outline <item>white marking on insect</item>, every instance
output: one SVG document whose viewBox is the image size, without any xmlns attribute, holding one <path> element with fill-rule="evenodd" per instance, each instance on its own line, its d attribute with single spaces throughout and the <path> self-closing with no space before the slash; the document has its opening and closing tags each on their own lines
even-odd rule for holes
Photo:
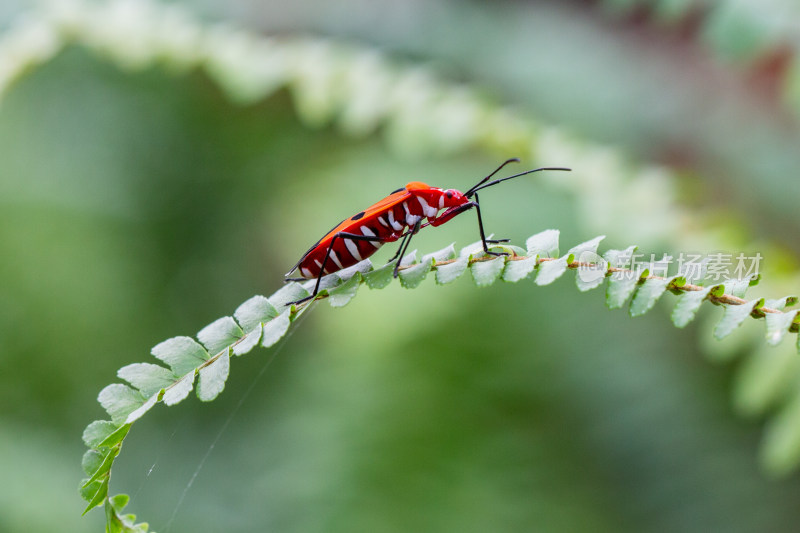
<svg viewBox="0 0 800 533">
<path fill-rule="evenodd" d="M 306 278 L 310 279 L 314 277 L 311 272 L 308 268 L 303 267 L 300 270 L 303 277 Z"/>
<path fill-rule="evenodd" d="M 393 210 L 390 209 L 388 213 L 389 222 L 392 227 L 395 231 L 402 231 L 403 227 L 404 226 L 395 220 Z"/>
<path fill-rule="evenodd" d="M 362 260 L 357 244 L 353 240 L 349 239 L 345 239 L 345 244 L 352 257 L 358 261 Z"/>
<path fill-rule="evenodd" d="M 445 196 L 443 193 L 439 198 L 439 209 L 443 209 L 444 208 L 444 204 Z"/>
<path fill-rule="evenodd" d="M 389 227 L 389 225 L 385 219 L 381 216 L 379 216 L 378 219 L 379 223 L 385 227 Z"/>
<path fill-rule="evenodd" d="M 376 237 L 376 235 L 371 229 L 366 226 L 362 226 L 360 229 L 363 235 L 372 237 Z M 381 241 L 367 241 L 369 242 L 377 249 L 383 244 L 379 242 Z"/>
<path fill-rule="evenodd" d="M 406 218 L 406 222 L 407 222 L 409 226 L 413 226 L 415 224 L 423 217 L 420 216 L 408 214 Z"/>
<path fill-rule="evenodd" d="M 320 261 L 316 259 L 314 261 L 317 266 L 317 267 L 321 269 L 322 267 L 322 265 Z"/>
<path fill-rule="evenodd" d="M 337 266 L 340 269 L 344 268 L 337 255 L 335 251 L 331 250 L 330 253 L 330 257 Z"/>
<path fill-rule="evenodd" d="M 432 207 L 421 197 L 416 197 L 426 217 L 430 218 L 434 218 L 438 212 L 438 210 Z"/>
</svg>

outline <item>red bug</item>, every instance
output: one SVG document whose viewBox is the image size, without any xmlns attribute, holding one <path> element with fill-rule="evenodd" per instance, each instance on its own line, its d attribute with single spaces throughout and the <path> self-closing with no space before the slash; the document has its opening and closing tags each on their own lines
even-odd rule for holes
<svg viewBox="0 0 800 533">
<path fill-rule="evenodd" d="M 318 293 L 322 276 L 333 273 L 356 264 L 372 255 L 384 244 L 403 239 L 397 252 L 387 263 L 397 260 L 394 270 L 394 277 L 398 276 L 398 269 L 412 236 L 424 227 L 442 225 L 457 215 L 475 207 L 484 252 L 491 255 L 507 255 L 500 252 L 490 252 L 488 244 L 508 242 L 508 239 L 490 240 L 485 238 L 477 191 L 501 182 L 543 170 L 553 170 L 568 171 L 572 169 L 559 167 L 546 167 L 530 170 L 500 179 L 488 181 L 506 165 L 520 160 L 515 158 L 506 161 L 490 174 L 464 193 L 454 189 L 442 189 L 419 182 L 411 182 L 365 210 L 341 222 L 310 248 L 286 275 L 298 270 L 302 278 L 288 278 L 284 281 L 317 280 L 313 293 L 309 296 L 288 304 L 297 304 L 314 298 Z"/>
</svg>

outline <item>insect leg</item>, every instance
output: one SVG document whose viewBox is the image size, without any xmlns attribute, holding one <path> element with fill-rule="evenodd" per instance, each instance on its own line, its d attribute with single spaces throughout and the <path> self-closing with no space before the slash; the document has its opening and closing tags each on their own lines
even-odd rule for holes
<svg viewBox="0 0 800 533">
<path fill-rule="evenodd" d="M 402 235 L 402 239 L 398 248 L 395 254 L 387 261 L 386 265 L 391 263 L 400 257 L 402 260 L 401 253 L 407 240 L 410 239 L 411 229 L 409 229 L 406 233 Z M 397 275 L 395 269 L 395 278 Z M 399 260 L 398 263 L 399 266 Z"/>
<path fill-rule="evenodd" d="M 382 240 L 380 237 L 376 236 L 361 235 L 344 232 L 339 232 L 332 238 L 320 267 L 320 272 L 317 277 L 314 289 L 311 295 L 295 301 L 289 302 L 286 305 L 298 304 L 315 298 L 319 291 L 321 280 L 324 275 L 325 267 L 328 261 L 336 239 L 345 239 L 377 242 Z"/>
<path fill-rule="evenodd" d="M 490 240 L 486 240 L 482 219 L 479 203 L 479 198 L 477 193 L 475 193 L 475 201 L 473 202 L 477 213 L 479 228 L 480 235 L 483 246 L 484 252 L 488 255 L 500 256 L 505 255 L 509 255 L 505 252 L 493 252 L 489 251 L 487 243 L 508 242 L 508 239 Z"/>
<path fill-rule="evenodd" d="M 387 265 L 391 263 L 397 259 L 401 254 L 404 245 L 407 239 L 410 238 L 411 230 L 407 231 L 402 237 L 403 240 L 401 241 L 399 246 L 395 254 L 387 261 Z"/>
<path fill-rule="evenodd" d="M 421 218 L 415 224 L 412 229 L 407 232 L 403 242 L 398 253 L 395 257 L 399 256 L 393 272 L 393 277 L 396 278 L 398 277 L 399 267 L 401 263 L 402 259 L 406 252 L 410 241 L 412 236 L 418 232 L 420 228 L 421 224 Z"/>
</svg>

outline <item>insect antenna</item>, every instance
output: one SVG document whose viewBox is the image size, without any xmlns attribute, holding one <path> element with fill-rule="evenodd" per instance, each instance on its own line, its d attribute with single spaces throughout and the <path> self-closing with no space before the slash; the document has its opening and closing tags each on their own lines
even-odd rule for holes
<svg viewBox="0 0 800 533">
<path fill-rule="evenodd" d="M 491 178 L 507 165 L 513 162 L 520 162 L 519 158 L 510 158 L 502 163 L 501 165 L 487 176 L 481 180 L 474 186 L 470 190 L 465 193 L 465 196 L 470 197 L 477 189 L 481 185 L 487 181 Z"/>
<path fill-rule="evenodd" d="M 561 167 L 543 167 L 530 170 L 507 177 L 493 180 L 487 183 L 485 182 L 490 178 L 506 164 L 516 160 L 512 159 L 505 162 L 494 172 L 482 180 L 464 194 L 467 198 L 471 197 L 478 191 L 505 181 L 533 173 L 535 172 L 552 170 L 559 171 L 571 171 L 571 168 Z"/>
</svg>

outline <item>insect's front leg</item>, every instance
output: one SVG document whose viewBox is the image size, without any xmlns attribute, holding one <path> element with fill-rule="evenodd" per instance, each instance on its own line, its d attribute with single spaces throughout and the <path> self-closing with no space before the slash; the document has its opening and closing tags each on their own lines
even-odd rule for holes
<svg viewBox="0 0 800 533">
<path fill-rule="evenodd" d="M 471 203 L 464 204 L 457 207 L 446 210 L 441 216 L 432 220 L 430 218 L 428 224 L 431 226 L 436 227 L 441 225 L 447 222 L 456 216 L 470 209 L 471 209 L 477 205 L 475 202 L 469 202 Z"/>
<path fill-rule="evenodd" d="M 479 203 L 479 198 L 477 192 L 475 195 L 475 200 L 473 203 L 477 213 L 480 235 L 484 251 L 488 255 L 501 256 L 509 254 L 506 252 L 493 252 L 489 251 L 488 244 L 490 243 L 494 244 L 504 242 L 509 242 L 509 239 L 486 239 L 482 219 Z"/>
<path fill-rule="evenodd" d="M 406 251 L 410 242 L 411 237 L 418 232 L 421 226 L 421 219 L 418 219 L 413 227 L 406 232 L 400 247 L 396 255 L 390 262 L 397 259 L 393 272 L 393 277 L 397 279 L 399 272 L 399 268 Z"/>
</svg>

